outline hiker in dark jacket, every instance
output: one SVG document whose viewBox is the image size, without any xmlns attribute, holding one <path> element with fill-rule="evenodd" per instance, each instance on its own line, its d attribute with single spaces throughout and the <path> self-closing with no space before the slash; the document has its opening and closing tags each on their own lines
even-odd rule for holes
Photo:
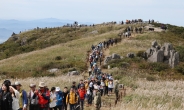
<svg viewBox="0 0 184 110">
<path fill-rule="evenodd" d="M 0 105 L 0 110 L 12 110 L 12 101 L 13 101 L 10 90 L 9 91 L 9 86 L 10 86 L 8 82 L 4 82 L 2 86 L 2 90 L 0 96 L 0 101 L 1 107 Z"/>
<path fill-rule="evenodd" d="M 68 93 L 68 88 L 66 87 L 64 87 L 63 96 L 63 109 L 66 110 L 67 110 L 66 98 L 69 92 Z"/>
</svg>

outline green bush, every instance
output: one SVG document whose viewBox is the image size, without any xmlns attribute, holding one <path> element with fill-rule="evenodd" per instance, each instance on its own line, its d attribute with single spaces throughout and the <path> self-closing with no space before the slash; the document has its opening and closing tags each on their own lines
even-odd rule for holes
<svg viewBox="0 0 184 110">
<path fill-rule="evenodd" d="M 176 51 L 180 52 L 179 53 L 179 58 L 181 62 L 184 62 L 184 46 L 177 46 L 176 49 Z"/>
<path fill-rule="evenodd" d="M 174 69 L 175 71 L 182 74 L 183 76 L 184 74 L 184 64 L 179 64 L 181 65 L 177 65 Z"/>
<path fill-rule="evenodd" d="M 56 55 L 55 60 L 61 60 L 62 59 L 61 56 L 57 56 Z"/>
<path fill-rule="evenodd" d="M 170 67 L 166 64 L 162 63 L 158 63 L 154 62 L 156 63 L 151 63 L 145 62 L 147 63 L 140 63 L 139 66 L 140 69 L 147 69 L 159 72 L 163 71 L 169 68 Z"/>
</svg>

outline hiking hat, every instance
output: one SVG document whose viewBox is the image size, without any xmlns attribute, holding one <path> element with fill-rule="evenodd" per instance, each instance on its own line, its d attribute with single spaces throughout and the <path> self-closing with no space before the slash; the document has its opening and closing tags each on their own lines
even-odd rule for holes
<svg viewBox="0 0 184 110">
<path fill-rule="evenodd" d="M 15 84 L 17 86 L 22 86 L 20 82 L 16 81 Z"/>
<path fill-rule="evenodd" d="M 60 87 L 56 87 L 56 92 L 60 91 Z"/>
<path fill-rule="evenodd" d="M 28 86 L 31 87 L 36 87 L 36 85 L 32 83 Z"/>
<path fill-rule="evenodd" d="M 44 82 L 39 82 L 39 87 L 45 87 L 46 86 Z"/>
</svg>

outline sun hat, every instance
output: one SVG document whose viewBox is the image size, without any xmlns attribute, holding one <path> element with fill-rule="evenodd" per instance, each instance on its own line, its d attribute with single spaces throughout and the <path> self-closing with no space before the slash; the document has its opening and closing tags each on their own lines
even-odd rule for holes
<svg viewBox="0 0 184 110">
<path fill-rule="evenodd" d="M 28 86 L 31 87 L 35 87 L 36 85 L 32 83 Z"/>
<path fill-rule="evenodd" d="M 39 82 L 39 87 L 45 87 L 46 86 L 44 82 Z"/>
<path fill-rule="evenodd" d="M 56 87 L 56 92 L 60 91 L 60 87 Z"/>
<path fill-rule="evenodd" d="M 20 82 L 16 81 L 15 84 L 17 86 L 22 86 Z"/>
</svg>

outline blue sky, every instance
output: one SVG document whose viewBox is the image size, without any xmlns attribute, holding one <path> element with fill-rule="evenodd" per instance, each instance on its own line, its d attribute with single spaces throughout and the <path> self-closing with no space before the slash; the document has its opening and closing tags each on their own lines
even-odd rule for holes
<svg viewBox="0 0 184 110">
<path fill-rule="evenodd" d="M 88 22 L 100 23 L 106 21 L 119 21 L 129 19 L 137 19 L 141 18 L 148 21 L 149 19 L 153 19 L 160 22 L 173 24 L 175 25 L 184 26 L 184 0 L 0 0 L 0 19 L 6 19 L 29 20 L 36 19 L 51 18 L 64 19 Z"/>
</svg>

